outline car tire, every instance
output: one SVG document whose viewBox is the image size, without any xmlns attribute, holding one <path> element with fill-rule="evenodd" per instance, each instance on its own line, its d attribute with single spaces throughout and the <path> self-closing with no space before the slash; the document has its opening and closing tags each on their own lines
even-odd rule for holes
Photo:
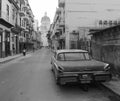
<svg viewBox="0 0 120 101">
<path fill-rule="evenodd" d="M 51 71 L 54 72 L 52 63 L 51 66 Z"/>
<path fill-rule="evenodd" d="M 51 71 L 54 72 L 52 65 L 51 67 Z"/>
<path fill-rule="evenodd" d="M 56 84 L 60 86 L 64 86 L 66 84 L 62 82 L 61 82 L 60 78 L 56 78 Z"/>
<path fill-rule="evenodd" d="M 59 85 L 60 85 L 60 78 L 57 77 L 56 80 L 56 84 Z"/>
</svg>

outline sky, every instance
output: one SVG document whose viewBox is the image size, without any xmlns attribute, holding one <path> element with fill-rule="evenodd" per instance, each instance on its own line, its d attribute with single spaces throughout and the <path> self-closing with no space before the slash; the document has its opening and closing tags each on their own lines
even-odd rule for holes
<svg viewBox="0 0 120 101">
<path fill-rule="evenodd" d="M 39 22 L 39 26 L 40 24 L 41 19 L 44 15 L 46 11 L 48 13 L 46 14 L 50 17 L 51 21 L 52 24 L 53 20 L 55 13 L 56 9 L 58 6 L 58 0 L 29 0 L 29 4 L 30 4 L 32 10 L 35 17 L 35 20 L 36 18 Z M 96 8 L 94 9 L 102 9 L 102 8 L 110 6 L 111 9 L 110 10 L 116 9 L 117 10 L 115 11 L 120 10 L 119 8 L 120 2 L 120 0 L 75 0 L 77 3 L 78 1 L 81 2 L 86 3 L 84 2 L 88 3 L 92 4 L 90 3 L 95 3 L 96 6 L 96 2 L 98 4 Z M 73 0 L 69 0 L 71 1 Z"/>
<path fill-rule="evenodd" d="M 51 23 L 52 23 L 55 13 L 56 9 L 58 6 L 58 0 L 28 0 L 32 10 L 35 17 L 35 20 L 36 18 L 39 22 L 39 26 L 41 23 L 40 22 L 42 17 L 44 16 L 45 12 L 47 12 L 47 16 L 50 17 Z"/>
</svg>

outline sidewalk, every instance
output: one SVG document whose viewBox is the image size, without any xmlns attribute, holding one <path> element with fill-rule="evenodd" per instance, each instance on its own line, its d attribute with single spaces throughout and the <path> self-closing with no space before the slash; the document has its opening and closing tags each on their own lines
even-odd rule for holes
<svg viewBox="0 0 120 101">
<path fill-rule="evenodd" d="M 118 77 L 113 77 L 111 81 L 103 83 L 102 84 L 114 93 L 120 97 L 120 78 Z"/>
<path fill-rule="evenodd" d="M 16 54 L 18 55 L 9 56 L 4 58 L 0 58 L 0 64 L 3 63 L 5 63 L 17 58 L 23 55 L 21 54 Z"/>
<path fill-rule="evenodd" d="M 0 64 L 3 63 L 5 63 L 15 59 L 21 57 L 19 56 L 23 56 L 23 53 L 19 53 L 21 54 L 12 55 L 14 56 L 9 56 L 4 58 L 0 58 Z M 27 53 L 26 51 L 26 55 L 32 53 L 32 51 L 28 51 Z"/>
</svg>

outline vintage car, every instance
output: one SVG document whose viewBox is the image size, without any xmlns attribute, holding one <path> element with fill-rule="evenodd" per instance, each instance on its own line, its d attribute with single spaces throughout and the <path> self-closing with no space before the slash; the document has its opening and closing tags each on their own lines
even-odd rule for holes
<svg viewBox="0 0 120 101">
<path fill-rule="evenodd" d="M 73 49 L 68 50 L 63 49 L 65 50 L 58 50 L 54 52 L 54 54 L 51 58 L 52 70 L 55 75 L 56 83 L 60 85 L 63 85 L 67 83 L 76 82 L 83 84 L 87 84 L 97 82 L 103 82 L 111 80 L 111 74 L 109 70 L 110 70 L 110 65 L 107 63 L 102 62 L 92 59 L 92 58 L 87 51 L 83 50 Z"/>
</svg>

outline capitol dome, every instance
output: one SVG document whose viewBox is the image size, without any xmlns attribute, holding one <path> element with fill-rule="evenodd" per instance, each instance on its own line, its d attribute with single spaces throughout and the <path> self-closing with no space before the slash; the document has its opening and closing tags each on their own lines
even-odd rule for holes
<svg viewBox="0 0 120 101">
<path fill-rule="evenodd" d="M 41 22 L 41 23 L 44 22 L 50 22 L 50 18 L 46 15 L 48 14 L 46 12 L 45 15 L 42 17 Z"/>
</svg>

